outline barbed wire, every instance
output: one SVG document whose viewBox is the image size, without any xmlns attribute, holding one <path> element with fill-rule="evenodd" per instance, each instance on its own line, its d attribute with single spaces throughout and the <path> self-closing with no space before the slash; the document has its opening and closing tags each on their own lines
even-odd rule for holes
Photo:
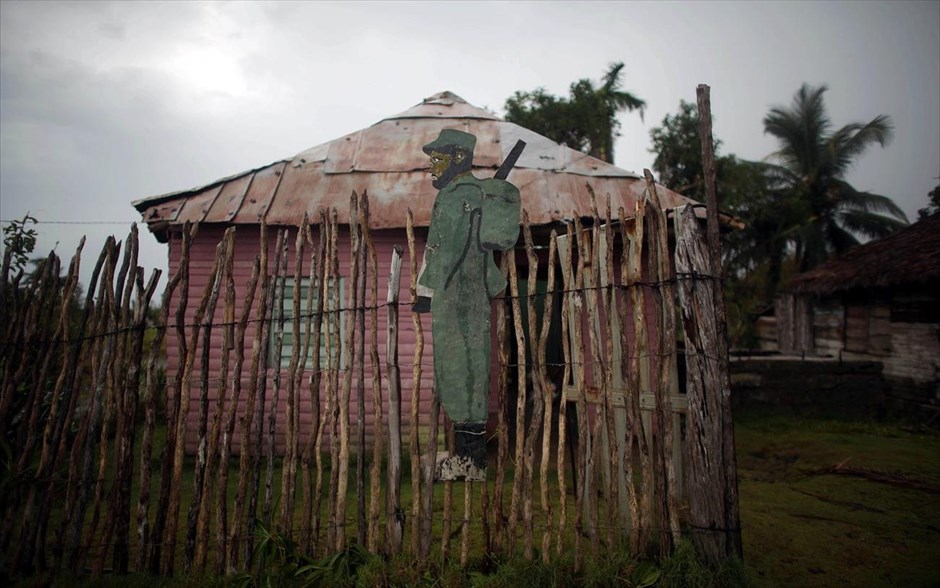
<svg viewBox="0 0 940 588">
<path fill-rule="evenodd" d="M 716 362 L 723 361 L 720 357 L 702 352 L 698 353 L 691 353 L 681 350 L 677 350 L 673 352 L 634 354 L 622 354 L 614 358 L 614 364 L 618 359 L 622 362 L 631 361 L 635 359 L 656 359 L 669 358 L 675 355 L 687 358 L 702 358 Z M 359 366 L 323 367 L 316 369 L 298 364 L 296 371 L 305 374 L 323 374 L 336 373 L 343 374 L 349 371 L 356 371 Z M 591 360 L 577 361 L 573 360 L 562 362 L 541 362 L 540 365 L 550 368 L 561 368 L 568 366 L 590 367 L 607 365 L 606 361 L 597 361 Z M 507 368 L 533 367 L 533 361 L 526 362 L 498 362 L 492 365 Z M 276 372 L 283 377 L 289 376 L 291 370 L 286 366 L 277 367 L 269 365 L 265 368 L 269 372 Z M 430 352 L 424 352 L 421 361 L 417 363 L 423 368 L 434 368 L 433 358 L 429 358 Z M 361 363 L 366 368 L 372 369 L 378 367 L 380 371 L 385 369 L 388 364 L 381 361 L 376 365 L 370 361 Z M 196 380 L 198 375 L 195 371 L 191 379 Z M 413 366 L 415 362 L 411 361 L 406 366 Z M 247 378 L 248 374 L 242 374 L 242 378 Z M 141 357 L 141 362 L 146 358 Z M 396 364 L 399 368 L 402 364 Z"/>
<path fill-rule="evenodd" d="M 614 289 L 627 290 L 638 287 L 658 290 L 667 285 L 672 285 L 684 281 L 722 281 L 723 277 L 693 272 L 677 274 L 675 278 L 658 281 L 640 281 L 627 284 L 585 287 L 576 289 L 554 289 L 543 293 L 521 294 L 517 296 L 499 296 L 492 299 L 493 303 L 505 303 L 517 300 L 540 299 L 548 295 L 561 296 L 591 292 L 606 292 Z M 173 329 L 216 328 L 239 327 L 243 322 L 237 319 L 229 321 L 205 321 L 198 323 L 186 323 L 179 325 L 169 322 L 163 325 L 126 326 L 77 338 L 51 339 L 32 339 L 27 341 L 25 337 L 0 342 L 0 345 L 21 345 L 28 344 L 37 345 L 64 344 L 68 345 L 141 330 L 148 331 Z M 345 316 L 394 307 L 411 307 L 414 301 L 401 301 L 390 303 L 386 301 L 378 304 L 348 307 L 303 313 L 297 316 L 297 320 L 302 322 L 302 332 L 305 333 L 306 323 L 320 316 L 324 318 L 336 316 Z M 279 325 L 294 324 L 295 318 L 292 311 L 281 318 L 269 317 L 250 317 L 245 322 L 246 326 L 266 322 Z M 116 309 L 120 312 L 127 309 Z"/>
<path fill-rule="evenodd" d="M 42 224 L 65 225 L 129 225 L 137 221 L 86 221 L 64 220 L 40 220 L 30 219 L 27 224 Z M 0 219 L 0 224 L 5 224 L 22 223 L 24 219 Z"/>
</svg>

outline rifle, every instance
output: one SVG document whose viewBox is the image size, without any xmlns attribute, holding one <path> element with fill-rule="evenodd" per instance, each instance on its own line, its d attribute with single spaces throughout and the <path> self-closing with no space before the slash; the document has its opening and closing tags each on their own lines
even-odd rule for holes
<svg viewBox="0 0 940 588">
<path fill-rule="evenodd" d="M 513 168 L 525 147 L 527 143 L 518 139 L 514 146 L 497 170 L 494 176 L 495 179 L 504 180 L 506 179 Z"/>
</svg>

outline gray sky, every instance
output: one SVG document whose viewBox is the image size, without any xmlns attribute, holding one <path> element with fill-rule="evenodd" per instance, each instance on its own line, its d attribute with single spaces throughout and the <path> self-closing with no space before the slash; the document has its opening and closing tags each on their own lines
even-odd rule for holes
<svg viewBox="0 0 940 588">
<path fill-rule="evenodd" d="M 129 222 L 139 220 L 131 200 L 191 187 L 284 158 L 407 109 L 437 91 L 450 90 L 501 115 L 504 102 L 514 91 L 540 87 L 565 96 L 570 83 L 585 76 L 597 80 L 612 61 L 625 61 L 624 87 L 648 102 L 645 123 L 634 113 L 621 115 L 622 135 L 616 146 L 616 165 L 635 171 L 652 166 L 648 131 L 678 109 L 680 99 L 694 102 L 697 83 L 710 84 L 715 135 L 723 141 L 722 152 L 749 159 L 763 159 L 775 149 L 773 139 L 763 135 L 762 118 L 771 106 L 788 105 L 802 82 L 829 85 L 826 101 L 835 126 L 889 114 L 895 123 L 895 139 L 886 149 L 873 148 L 848 176 L 853 186 L 892 197 L 913 220 L 940 175 L 940 2 L 607 2 L 229 3 L 27 3 L 0 1 L 0 219 L 20 218 L 27 210 L 43 221 L 125 221 L 121 224 L 42 224 L 37 252 L 44 254 L 56 244 L 62 257 L 70 257 L 82 233 L 89 236 L 83 267 L 85 280 L 107 234 L 126 235 Z M 144 230 L 141 255 L 144 266 L 166 267 L 166 249 Z"/>
</svg>

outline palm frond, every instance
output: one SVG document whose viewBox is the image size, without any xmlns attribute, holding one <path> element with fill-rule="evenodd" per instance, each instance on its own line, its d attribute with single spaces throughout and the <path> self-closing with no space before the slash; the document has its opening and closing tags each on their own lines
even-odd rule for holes
<svg viewBox="0 0 940 588">
<path fill-rule="evenodd" d="M 615 62 L 610 64 L 609 68 L 602 78 L 603 82 L 602 91 L 607 92 L 615 92 L 619 90 L 621 81 L 620 76 L 624 66 L 624 62 Z"/>
<path fill-rule="evenodd" d="M 792 171 L 789 167 L 764 161 L 758 162 L 748 162 L 752 165 L 757 167 L 761 171 L 768 182 L 768 187 L 773 189 L 793 187 L 799 185 L 801 181 L 801 177 Z"/>
<path fill-rule="evenodd" d="M 617 110 L 638 111 L 642 122 L 644 120 L 646 102 L 629 92 L 621 91 L 608 94 L 608 98 L 612 106 Z"/>
<path fill-rule="evenodd" d="M 831 124 L 823 100 L 823 95 L 827 89 L 825 85 L 814 88 L 806 83 L 796 93 L 790 107 L 779 106 L 772 108 L 763 120 L 765 134 L 770 134 L 778 139 L 779 148 L 773 155 L 786 167 L 803 177 L 812 177 L 824 155 L 825 136 Z"/>
<path fill-rule="evenodd" d="M 783 166 L 802 175 L 801 170 L 804 152 L 802 130 L 799 121 L 794 118 L 790 112 L 775 107 L 767 114 L 763 120 L 765 134 L 770 134 L 778 139 L 779 148 L 770 157 L 776 160 Z"/>
<path fill-rule="evenodd" d="M 905 213 L 891 198 L 881 195 L 857 190 L 846 182 L 840 180 L 837 184 L 840 191 L 840 204 L 843 209 L 849 211 L 857 210 L 866 212 L 881 213 L 887 213 L 907 225 L 909 221 Z"/>
<path fill-rule="evenodd" d="M 841 175 L 851 166 L 855 159 L 876 143 L 883 147 L 889 143 L 893 137 L 893 123 L 888 115 L 880 115 L 865 124 L 853 123 L 845 126 L 834 133 L 830 138 L 828 146 L 837 175 Z"/>
<path fill-rule="evenodd" d="M 839 222 L 844 229 L 868 238 L 877 239 L 882 238 L 908 225 L 908 223 L 899 220 L 863 210 L 842 210 L 838 216 Z"/>
<path fill-rule="evenodd" d="M 602 85 L 595 93 L 604 103 L 610 115 L 615 116 L 617 112 L 625 109 L 631 112 L 638 109 L 642 121 L 644 119 L 646 102 L 628 91 L 622 90 L 621 77 L 624 67 L 624 62 L 612 63 L 602 79 Z"/>
</svg>

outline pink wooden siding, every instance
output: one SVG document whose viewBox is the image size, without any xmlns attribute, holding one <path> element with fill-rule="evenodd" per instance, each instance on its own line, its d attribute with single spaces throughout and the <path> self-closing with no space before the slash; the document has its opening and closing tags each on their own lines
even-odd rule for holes
<svg viewBox="0 0 940 588">
<path fill-rule="evenodd" d="M 402 432 L 406 439 L 410 428 L 412 370 L 415 336 L 410 309 L 410 272 L 405 232 L 399 228 L 373 232 L 378 262 L 379 295 L 378 340 L 383 400 L 383 414 L 387 414 L 386 359 L 386 332 L 387 310 L 384 306 L 393 247 L 398 244 L 405 250 L 401 276 L 399 332 L 399 363 L 401 374 Z M 200 229 L 191 249 L 189 300 L 186 313 L 186 325 L 191 325 L 211 271 L 217 245 L 223 237 L 225 225 L 203 225 Z M 254 259 L 258 251 L 259 227 L 243 225 L 237 228 L 235 243 L 234 274 L 236 285 L 235 318 L 241 314 Z M 425 426 L 430 407 L 433 378 L 433 343 L 430 314 L 423 314 L 422 319 L 425 345 L 423 353 L 420 404 L 421 426 Z M 187 452 L 196 450 L 199 412 L 201 335 L 197 344 L 194 374 L 191 379 L 186 442 Z M 222 330 L 213 328 L 209 358 L 209 379 L 210 422 L 218 396 L 219 384 L 218 374 L 222 355 Z M 491 328 L 492 356 L 489 403 L 490 430 L 495 426 L 498 403 L 498 365 L 495 306 L 494 302 Z M 366 311 L 365 370 L 366 433 L 370 440 L 373 433 L 372 383 L 369 315 Z M 177 337 L 172 325 L 167 340 L 167 380 L 171 395 L 177 371 L 181 365 Z M 340 274 L 345 277 L 342 308 L 348 304 L 350 261 L 348 231 L 341 227 L 339 247 Z M 309 389 L 309 377 L 312 372 L 308 369 L 302 379 L 300 407 L 301 439 L 305 439 L 312 417 Z M 251 323 L 246 333 L 245 346 L 246 354 L 239 407 L 242 414 L 249 387 L 250 355 L 258 323 Z M 283 450 L 287 385 L 287 369 L 283 368 L 278 403 L 278 449 Z M 588 320 L 585 312 L 582 328 L 588 387 L 595 387 Z M 176 272 L 180 259 L 181 239 L 179 233 L 173 233 L 169 241 L 170 273 Z M 621 322 L 628 335 L 630 355 L 635 353 L 632 314 L 628 312 Z M 649 361 L 654 374 L 658 363 L 655 330 L 650 328 Z M 274 396 L 274 371 L 272 367 L 268 372 L 265 415 L 269 413 Z M 293 277 L 295 227 L 290 228 L 287 276 Z M 277 228 L 271 227 L 269 231 L 269 277 L 274 272 L 274 250 Z M 354 371 L 351 395 L 351 424 L 356 425 L 357 379 Z M 516 251 L 520 282 L 526 279 L 526 258 L 523 251 Z M 319 389 L 321 417 L 325 408 L 326 383 L 324 378 Z M 224 322 L 221 297 L 212 322 Z M 646 293 L 647 318 L 653 315 L 654 304 L 652 298 Z M 601 338 L 606 338 L 606 317 L 600 314 Z M 418 229 L 418 252 L 423 253 L 423 229 Z M 343 329 L 351 327 L 350 317 L 343 317 Z M 512 314 L 508 314 L 509 335 L 512 339 Z M 368 287 L 366 307 L 372 304 Z M 178 291 L 172 306 L 176 309 L 179 299 Z M 549 346 L 561 346 L 559 340 L 549 342 Z M 309 255 L 305 255 L 304 270 L 306 274 Z M 513 378 L 509 385 L 514 390 L 517 380 Z M 619 279 L 619 259 L 614 270 Z M 343 386 L 343 375 L 341 371 L 338 385 Z M 314 226 L 314 238 L 318 239 L 318 228 Z M 560 272 L 555 272 L 561 286 Z M 545 260 L 540 258 L 540 266 L 544 267 Z M 235 363 L 231 356 L 229 368 Z M 189 326 L 187 336 L 193 333 Z"/>
<path fill-rule="evenodd" d="M 401 280 L 399 334 L 399 361 L 402 383 L 402 421 L 404 435 L 409 430 L 412 380 L 412 362 L 415 338 L 409 303 L 410 273 L 407 256 L 407 241 L 403 230 L 375 231 L 374 237 L 379 269 L 379 323 L 378 334 L 380 365 L 383 381 L 383 403 L 388 403 L 385 388 L 386 328 L 387 310 L 384 306 L 393 245 L 401 245 L 405 250 Z M 187 326 L 193 323 L 196 309 L 209 278 L 217 245 L 224 234 L 224 226 L 201 226 L 191 250 L 189 300 L 186 312 Z M 235 318 L 241 314 L 254 259 L 258 251 L 259 227 L 239 226 L 235 241 L 234 274 L 236 285 Z M 432 344 L 430 315 L 422 315 L 425 343 L 421 384 L 421 415 L 429 413 L 433 375 Z M 195 370 L 191 382 L 186 443 L 188 452 L 195 452 L 198 425 L 200 386 L 199 366 L 201 347 L 201 343 L 197 345 Z M 219 385 L 218 376 L 222 353 L 222 334 L 220 329 L 213 329 L 209 358 L 209 395 L 211 416 L 218 394 Z M 167 385 L 172 389 L 181 361 L 176 333 L 171 324 L 167 347 Z M 367 435 L 372 436 L 372 375 L 369 355 L 370 329 L 367 321 L 365 381 Z M 246 358 L 242 380 L 242 396 L 239 405 L 243 412 L 249 386 L 250 353 L 256 334 L 255 325 L 250 323 L 245 340 Z M 300 419 L 303 427 L 309 426 L 312 420 L 310 399 L 307 387 L 310 373 L 309 369 L 303 380 Z M 350 271 L 348 231 L 341 230 L 339 258 L 341 276 L 348 276 Z M 170 273 L 175 272 L 180 262 L 181 242 L 180 234 L 173 234 L 169 244 Z M 283 372 L 278 407 L 278 430 L 283 423 L 287 388 L 286 368 Z M 274 396 L 273 378 L 275 371 L 271 368 L 266 395 L 266 415 Z M 293 275 L 293 240 L 297 229 L 290 228 L 288 274 Z M 275 228 L 270 228 L 269 273 L 273 272 Z M 212 322 L 219 323 L 224 321 L 221 299 Z M 324 380 L 320 389 L 321 415 L 325 404 L 326 384 Z M 356 406 L 356 380 L 354 375 L 351 398 L 352 406 Z M 278 433 L 278 448 L 283 448 L 283 433 Z M 173 308 L 178 308 L 179 296 L 174 296 Z M 345 308 L 348 292 L 343 292 L 343 304 Z M 423 237 L 417 249 L 423 252 Z M 372 304 L 367 288 L 367 306 Z M 314 227 L 314 239 L 318 238 L 317 227 Z M 345 318 L 344 328 L 348 328 L 350 322 Z M 355 409 L 350 417 L 355 421 Z M 187 337 L 193 332 L 189 327 Z"/>
</svg>

